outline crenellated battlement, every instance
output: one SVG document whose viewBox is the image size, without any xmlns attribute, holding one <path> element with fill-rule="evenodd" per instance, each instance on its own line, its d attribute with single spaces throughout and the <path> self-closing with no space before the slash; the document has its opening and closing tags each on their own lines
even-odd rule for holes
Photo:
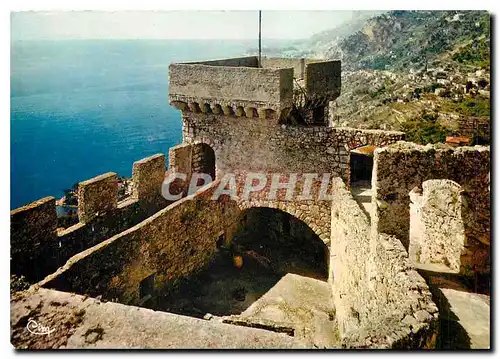
<svg viewBox="0 0 500 359">
<path fill-rule="evenodd" d="M 298 85 L 306 98 L 301 105 L 308 107 L 323 107 L 340 95 L 341 82 L 340 78 L 341 70 L 340 61 L 326 61 L 298 59 L 286 59 L 264 58 L 262 62 L 262 67 L 258 67 L 258 57 L 247 57 L 221 60 L 172 64 L 169 66 L 170 104 L 176 107 L 184 113 L 197 113 L 276 120 L 282 120 L 288 116 L 293 108 L 296 101 L 294 94 Z M 303 86 L 298 83 L 303 81 Z"/>
<path fill-rule="evenodd" d="M 107 238 L 114 233 L 118 233 L 134 225 L 170 203 L 161 196 L 161 185 L 165 177 L 165 154 L 157 154 L 133 163 L 133 190 L 131 195 L 118 202 L 118 175 L 112 171 L 78 183 L 78 205 L 77 210 L 79 222 L 68 228 L 58 229 L 55 197 L 46 197 L 11 211 L 11 239 L 12 273 L 25 276 L 29 279 L 42 277 L 55 269 L 71 256 Z"/>
<path fill-rule="evenodd" d="M 113 210 L 117 205 L 117 198 L 118 178 L 117 173 L 109 172 L 107 173 L 79 183 L 78 188 L 78 213 L 79 221 L 85 223 L 90 221 L 97 215 Z"/>
</svg>

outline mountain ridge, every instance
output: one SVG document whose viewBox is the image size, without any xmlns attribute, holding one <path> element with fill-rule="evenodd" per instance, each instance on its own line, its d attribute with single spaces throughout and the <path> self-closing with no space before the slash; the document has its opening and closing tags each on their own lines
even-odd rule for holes
<svg viewBox="0 0 500 359">
<path fill-rule="evenodd" d="M 373 16 L 362 16 L 352 23 L 343 24 L 343 29 L 332 29 L 313 36 L 309 40 L 274 55 L 289 57 L 310 57 L 326 59 L 340 59 L 342 63 L 342 94 L 330 107 L 334 122 L 343 126 L 406 131 L 409 140 L 425 144 L 445 141 L 446 136 L 465 136 L 470 138 L 472 143 L 489 143 L 490 91 L 490 14 L 486 11 L 391 11 Z M 481 131 L 469 129 L 477 127 L 477 121 L 485 125 Z M 332 36 L 343 32 L 346 36 Z"/>
</svg>

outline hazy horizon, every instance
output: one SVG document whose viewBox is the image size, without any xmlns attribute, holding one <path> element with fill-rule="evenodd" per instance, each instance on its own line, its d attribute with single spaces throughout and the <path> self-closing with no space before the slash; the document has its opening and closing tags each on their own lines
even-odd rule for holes
<svg viewBox="0 0 500 359">
<path fill-rule="evenodd" d="M 155 40 L 251 40 L 258 37 L 258 10 L 212 11 L 117 11 L 113 12 L 97 11 L 35 11 L 11 13 L 11 41 L 48 40 L 130 40 L 134 39 Z M 300 11 L 263 10 L 262 15 L 262 38 L 268 40 L 298 40 L 310 37 L 314 34 L 336 27 L 362 13 L 375 13 L 375 11 L 350 11 L 346 10 Z"/>
</svg>

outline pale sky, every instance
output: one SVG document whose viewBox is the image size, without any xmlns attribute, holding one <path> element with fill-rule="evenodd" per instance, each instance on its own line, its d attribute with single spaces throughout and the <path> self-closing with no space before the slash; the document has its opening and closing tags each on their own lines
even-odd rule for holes
<svg viewBox="0 0 500 359">
<path fill-rule="evenodd" d="M 163 38 L 176 39 L 255 39 L 258 33 L 258 11 L 126 11 L 108 12 L 86 11 L 55 11 L 51 12 L 11 12 L 11 40 L 95 39 L 159 39 Z M 346 10 L 316 11 L 301 11 L 263 10 L 262 15 L 262 38 L 292 39 L 305 38 L 322 31 L 333 28 L 350 18 L 354 12 Z"/>
</svg>

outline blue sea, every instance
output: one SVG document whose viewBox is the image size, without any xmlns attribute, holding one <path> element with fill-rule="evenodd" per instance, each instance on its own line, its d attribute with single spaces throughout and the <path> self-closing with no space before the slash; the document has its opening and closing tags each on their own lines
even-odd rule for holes
<svg viewBox="0 0 500 359">
<path fill-rule="evenodd" d="M 61 197 L 64 190 L 76 183 L 109 171 L 115 172 L 122 176 L 130 177 L 133 162 L 156 153 L 167 153 L 170 147 L 182 142 L 180 111 L 168 105 L 168 65 L 173 62 L 241 56 L 250 48 L 255 46 L 254 42 L 229 40 L 76 40 L 72 41 L 21 41 L 11 43 L 11 210 L 48 195 Z"/>
</svg>

